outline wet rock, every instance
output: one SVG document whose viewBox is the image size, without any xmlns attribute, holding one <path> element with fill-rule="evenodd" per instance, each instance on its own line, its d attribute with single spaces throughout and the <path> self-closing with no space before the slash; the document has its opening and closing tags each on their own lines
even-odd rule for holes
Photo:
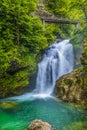
<svg viewBox="0 0 87 130">
<path fill-rule="evenodd" d="M 69 74 L 62 76 L 59 80 L 58 79 L 56 83 L 55 90 L 56 96 L 64 101 L 71 103 L 75 103 L 73 104 L 84 106 L 82 107 L 87 108 L 87 74 L 82 71 L 84 70 L 80 69 L 77 69 L 75 70 Z"/>
<path fill-rule="evenodd" d="M 82 54 L 81 59 L 81 63 L 83 66 L 85 71 L 87 72 L 87 37 L 84 41 L 83 48 L 84 48 Z"/>
<path fill-rule="evenodd" d="M 44 122 L 40 120 L 34 120 L 29 126 L 27 129 L 28 130 L 54 130 L 52 126 L 46 122 Z"/>
<path fill-rule="evenodd" d="M 83 50 L 81 58 L 81 62 L 83 67 L 77 69 L 72 71 L 72 72 L 63 76 L 58 80 L 57 81 L 55 86 L 55 90 L 56 96 L 64 101 L 71 103 L 75 103 L 73 104 L 78 105 L 86 109 L 87 109 L 87 39 L 86 39 L 83 44 Z"/>
<path fill-rule="evenodd" d="M 76 95 L 76 90 L 74 84 L 75 86 L 77 81 L 74 81 L 74 78 L 76 77 L 74 77 L 77 71 L 70 74 L 68 74 L 66 75 L 61 77 L 56 83 L 56 89 L 57 91 L 55 92 L 58 92 L 58 97 L 59 97 L 66 101 L 69 100 L 71 100 L 69 101 L 73 100 L 73 96 Z M 78 92 L 78 88 L 77 86 L 77 90 Z"/>
<path fill-rule="evenodd" d="M 3 109 L 14 109 L 19 107 L 19 104 L 15 102 L 9 101 L 4 102 L 0 103 L 0 108 Z"/>
<path fill-rule="evenodd" d="M 87 121 L 80 121 L 82 122 L 78 121 L 80 122 L 74 122 L 69 125 L 65 126 L 64 129 L 65 130 L 72 130 L 70 129 L 75 130 L 87 130 Z"/>
</svg>

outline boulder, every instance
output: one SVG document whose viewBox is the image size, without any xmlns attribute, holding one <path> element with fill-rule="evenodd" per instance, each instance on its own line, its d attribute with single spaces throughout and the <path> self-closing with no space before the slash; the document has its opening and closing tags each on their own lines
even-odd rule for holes
<svg viewBox="0 0 87 130">
<path fill-rule="evenodd" d="M 87 108 L 87 40 L 86 38 L 83 44 L 83 50 L 81 58 L 81 62 L 82 66 L 81 68 L 78 68 L 74 70 L 70 73 L 63 76 L 59 79 L 57 81 L 55 86 L 55 90 L 56 96 L 64 101 L 71 103 L 75 103 L 73 104 L 78 105 L 85 108 L 86 110 Z"/>
<path fill-rule="evenodd" d="M 54 130 L 52 126 L 46 122 L 44 122 L 40 120 L 35 120 L 32 122 L 31 123 L 28 127 L 27 130 Z"/>
<path fill-rule="evenodd" d="M 19 104 L 15 102 L 10 101 L 6 101 L 1 103 L 0 104 L 0 108 L 3 109 L 14 109 L 19 107 Z"/>
</svg>

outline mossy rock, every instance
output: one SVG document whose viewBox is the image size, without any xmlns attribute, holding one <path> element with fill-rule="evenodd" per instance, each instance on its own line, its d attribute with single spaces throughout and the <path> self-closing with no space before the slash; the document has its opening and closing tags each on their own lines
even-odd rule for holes
<svg viewBox="0 0 87 130">
<path fill-rule="evenodd" d="M 75 122 L 70 125 L 67 126 L 60 130 L 87 130 L 87 121 L 82 121 L 84 122 Z"/>
<path fill-rule="evenodd" d="M 64 101 L 74 104 L 76 106 L 80 106 L 85 109 L 87 109 L 87 37 L 84 41 L 83 46 L 83 50 L 81 58 L 81 61 L 82 67 L 72 71 L 72 72 L 63 76 L 59 79 L 57 81 L 55 87 L 55 93 L 57 97 Z"/>
<path fill-rule="evenodd" d="M 4 102 L 0 103 L 0 108 L 3 109 L 14 109 L 19 107 L 19 104 L 15 102 L 9 101 Z"/>
<path fill-rule="evenodd" d="M 55 88 L 55 92 L 56 96 L 64 101 L 71 103 L 75 103 L 73 104 L 83 107 L 85 109 L 87 109 L 87 104 L 86 106 L 87 102 L 87 76 L 86 72 L 85 72 L 81 69 L 77 69 L 75 70 L 70 73 L 63 76 L 58 80 L 57 80 Z"/>
</svg>

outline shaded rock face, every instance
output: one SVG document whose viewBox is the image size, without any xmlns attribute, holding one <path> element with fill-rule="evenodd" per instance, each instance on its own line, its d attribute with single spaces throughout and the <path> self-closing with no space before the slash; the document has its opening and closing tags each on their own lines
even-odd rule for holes
<svg viewBox="0 0 87 130">
<path fill-rule="evenodd" d="M 27 129 L 28 130 L 54 130 L 52 126 L 46 122 L 44 122 L 40 120 L 34 120 L 29 126 Z"/>
<path fill-rule="evenodd" d="M 62 76 L 59 80 L 58 79 L 55 86 L 55 90 L 56 96 L 64 101 L 76 104 L 76 105 L 80 105 L 84 107 L 85 108 L 87 108 L 87 40 L 85 40 L 83 46 L 83 52 L 81 58 L 81 62 L 83 66 L 82 68 L 79 68 L 66 75 Z"/>
<path fill-rule="evenodd" d="M 7 87 L 4 86 L 0 87 L 0 98 L 4 98 L 9 96 L 9 97 L 13 96 L 17 95 L 15 96 L 21 95 L 25 92 L 26 88 L 26 86 L 21 87 L 19 86 L 18 88 L 14 88 L 10 87 L 6 88 Z"/>
<path fill-rule="evenodd" d="M 84 40 L 83 49 L 84 47 L 81 58 L 81 63 L 83 66 L 85 71 L 87 72 L 87 39 Z"/>
<path fill-rule="evenodd" d="M 49 12 L 45 10 L 44 4 L 38 4 L 37 9 L 38 7 L 38 12 L 37 13 L 41 18 L 46 17 L 54 18 L 55 16 L 51 13 L 49 13 Z"/>
<path fill-rule="evenodd" d="M 59 98 L 65 101 L 79 104 L 83 104 L 86 105 L 87 99 L 87 74 L 84 74 L 82 71 L 82 69 L 78 69 L 76 70 L 75 70 L 69 74 L 66 75 L 60 78 L 56 83 L 56 87 L 55 92 L 58 98 Z"/>
</svg>

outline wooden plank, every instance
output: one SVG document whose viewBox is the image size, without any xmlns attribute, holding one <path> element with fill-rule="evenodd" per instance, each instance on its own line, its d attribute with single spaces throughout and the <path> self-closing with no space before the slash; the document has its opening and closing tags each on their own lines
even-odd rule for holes
<svg viewBox="0 0 87 130">
<path fill-rule="evenodd" d="M 55 23 L 68 24 L 75 24 L 75 25 L 79 23 L 77 22 L 76 22 L 68 20 L 62 19 L 50 18 L 40 18 L 43 20 L 48 23 Z"/>
</svg>

